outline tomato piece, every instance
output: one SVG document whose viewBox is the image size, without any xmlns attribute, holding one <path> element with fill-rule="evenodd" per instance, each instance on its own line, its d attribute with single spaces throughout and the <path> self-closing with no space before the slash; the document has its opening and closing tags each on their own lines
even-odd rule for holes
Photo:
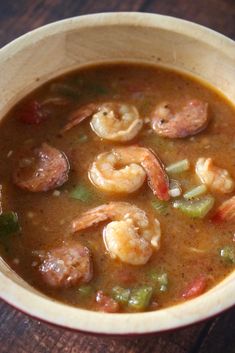
<svg viewBox="0 0 235 353">
<path fill-rule="evenodd" d="M 186 299 L 190 299 L 198 296 L 202 294 L 205 290 L 207 286 L 207 277 L 203 275 L 201 275 L 195 279 L 187 286 L 182 295 L 183 298 Z"/>
<path fill-rule="evenodd" d="M 47 118 L 48 114 L 42 109 L 42 105 L 37 101 L 35 100 L 33 100 L 29 102 L 20 110 L 18 117 L 21 122 L 27 124 L 37 125 L 44 121 Z"/>
<path fill-rule="evenodd" d="M 96 293 L 96 301 L 99 305 L 99 309 L 102 311 L 109 313 L 114 313 L 119 311 L 119 306 L 118 302 L 111 298 L 107 296 L 101 290 Z"/>
</svg>

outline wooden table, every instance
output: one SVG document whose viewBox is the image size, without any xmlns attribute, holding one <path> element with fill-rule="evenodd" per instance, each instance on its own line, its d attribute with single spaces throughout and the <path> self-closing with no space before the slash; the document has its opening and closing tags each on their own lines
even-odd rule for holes
<svg viewBox="0 0 235 353">
<path fill-rule="evenodd" d="M 72 332 L 43 323 L 19 312 L 3 302 L 0 302 L 0 353 L 76 353 L 80 352 L 95 353 L 164 353 L 235 353 L 235 307 L 215 318 L 199 324 L 170 333 L 164 334 L 158 336 L 135 339 L 116 339 L 98 338 Z M 235 0 L 32 0 L 0 0 L 0 46 L 4 45 L 20 35 L 28 31 L 50 22 L 73 16 L 91 13 L 109 11 L 135 11 L 159 13 L 178 17 L 193 21 L 209 27 L 235 39 Z"/>
</svg>

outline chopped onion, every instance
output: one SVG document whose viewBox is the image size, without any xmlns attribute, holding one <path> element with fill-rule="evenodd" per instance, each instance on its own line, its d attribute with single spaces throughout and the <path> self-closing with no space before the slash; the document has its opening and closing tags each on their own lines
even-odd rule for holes
<svg viewBox="0 0 235 353">
<path fill-rule="evenodd" d="M 169 195 L 172 197 L 177 197 L 181 195 L 181 190 L 176 188 L 174 189 L 170 189 L 169 191 Z"/>
<path fill-rule="evenodd" d="M 205 184 L 201 184 L 203 185 L 200 185 L 186 192 L 183 196 L 185 199 L 189 200 L 197 197 L 203 194 L 207 191 L 207 188 Z"/>
<path fill-rule="evenodd" d="M 176 197 L 180 196 L 182 192 L 180 182 L 176 180 L 171 179 L 170 181 L 169 194 L 172 197 Z"/>
</svg>

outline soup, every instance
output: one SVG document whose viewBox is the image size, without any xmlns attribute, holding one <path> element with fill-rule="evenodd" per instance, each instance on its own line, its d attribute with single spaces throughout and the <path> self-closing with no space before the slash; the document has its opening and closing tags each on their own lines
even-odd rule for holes
<svg viewBox="0 0 235 353">
<path fill-rule="evenodd" d="M 0 163 L 1 202 L 0 207 L 0 247 L 2 257 L 19 275 L 38 290 L 55 299 L 71 305 L 91 310 L 110 312 L 131 312 L 157 310 L 194 298 L 213 287 L 234 269 L 235 261 L 234 225 L 235 219 L 235 200 L 233 196 L 235 175 L 234 165 L 235 155 L 234 135 L 235 123 L 235 109 L 228 101 L 212 88 L 190 76 L 163 68 L 144 65 L 126 64 L 111 64 L 84 68 L 48 82 L 18 103 L 1 122 L 0 137 L 1 158 Z"/>
</svg>

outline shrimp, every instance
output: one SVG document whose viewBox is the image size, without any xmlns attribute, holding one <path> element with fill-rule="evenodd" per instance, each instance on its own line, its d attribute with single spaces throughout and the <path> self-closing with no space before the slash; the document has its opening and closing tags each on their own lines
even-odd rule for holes
<svg viewBox="0 0 235 353">
<path fill-rule="evenodd" d="M 141 129 L 143 125 L 143 121 L 144 120 L 140 119 L 138 110 L 132 105 L 114 102 L 109 102 L 105 103 L 99 104 L 92 103 L 82 107 L 73 112 L 67 125 L 63 128 L 62 133 L 69 130 L 87 118 L 92 117 L 90 124 L 93 131 L 100 137 L 107 140 L 124 142 L 133 139 L 138 133 Z"/>
<path fill-rule="evenodd" d="M 145 180 L 147 174 L 149 185 L 155 195 L 162 200 L 169 200 L 169 181 L 167 175 L 161 162 L 155 154 L 151 151 L 149 149 L 137 146 L 129 146 L 127 147 L 120 147 L 114 148 L 109 152 L 102 153 L 96 157 L 89 170 L 89 178 L 94 185 L 102 190 L 110 192 L 121 193 L 132 193 L 141 187 Z"/>
<path fill-rule="evenodd" d="M 234 196 L 228 200 L 225 201 L 219 206 L 214 215 L 212 218 L 212 221 L 216 223 L 222 221 L 230 221 L 235 219 L 235 196 Z"/>
<path fill-rule="evenodd" d="M 212 190 L 223 193 L 229 193 L 233 191 L 234 187 L 234 182 L 231 177 L 227 170 L 225 169 L 220 168 L 215 165 L 214 164 L 211 158 L 199 158 L 196 163 L 196 173 L 200 179 L 202 183 L 206 184 Z"/>
<path fill-rule="evenodd" d="M 175 105 L 177 104 L 173 103 L 164 102 L 157 106 L 151 115 L 152 127 L 153 129 L 158 135 L 170 138 L 182 138 L 194 135 L 205 129 L 209 121 L 208 110 L 208 104 L 199 100 L 195 99 L 193 100 L 187 101 L 185 105 L 177 112 Z"/>
<path fill-rule="evenodd" d="M 72 221 L 72 233 L 77 232 L 96 225 L 104 221 L 111 220 L 103 229 L 103 240 L 106 248 L 112 258 L 119 258 L 122 262 L 134 265 L 144 265 L 151 258 L 154 249 L 158 250 L 160 246 L 161 231 L 159 221 L 155 218 L 147 217 L 146 213 L 134 205 L 124 202 L 110 202 L 110 203 L 99 206 L 84 213 Z"/>
</svg>

